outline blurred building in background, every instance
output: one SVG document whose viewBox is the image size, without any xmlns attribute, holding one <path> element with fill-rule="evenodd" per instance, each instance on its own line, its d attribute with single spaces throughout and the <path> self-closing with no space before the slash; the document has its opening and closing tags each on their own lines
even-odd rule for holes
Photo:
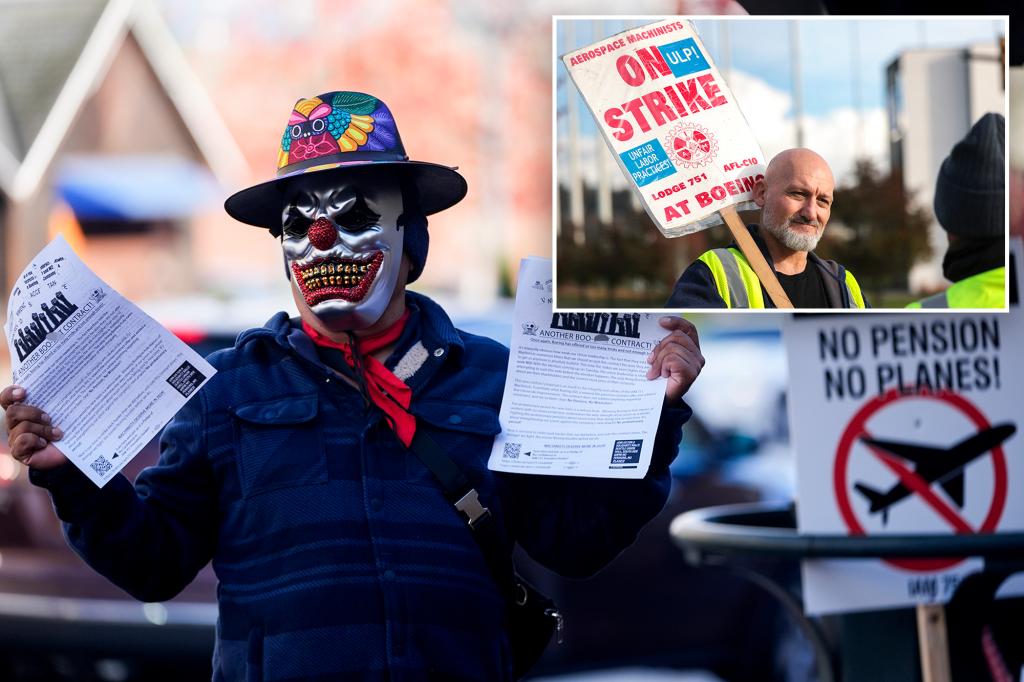
<svg viewBox="0 0 1024 682">
<path fill-rule="evenodd" d="M 278 142 L 292 104 L 299 98 L 337 89 L 366 91 L 384 99 L 395 113 L 410 157 L 458 166 L 469 182 L 469 195 L 460 205 L 431 219 L 431 258 L 416 287 L 453 295 L 467 308 L 486 308 L 510 284 L 522 256 L 551 254 L 550 11 L 544 3 L 530 11 L 446 0 L 383 0 L 367 5 L 319 0 L 223 2 L 136 0 L 13 0 L 0 5 L 0 180 L 2 198 L 3 282 L 8 286 L 33 255 L 57 232 L 63 232 L 100 276 L 134 300 L 204 291 L 225 298 L 247 291 L 286 287 L 279 246 L 265 231 L 233 222 L 219 206 L 231 191 L 274 177 Z"/>
<path fill-rule="evenodd" d="M 155 7 L 144 0 L 23 0 L 0 4 L 0 186 L 2 193 L 3 280 L 6 290 L 37 250 L 60 232 L 105 280 L 133 299 L 190 291 L 202 266 L 195 257 L 192 233 L 197 219 L 216 205 L 223 186 L 235 184 L 244 176 L 244 161 L 238 148 L 184 60 Z"/>
<path fill-rule="evenodd" d="M 916 49 L 903 52 L 887 66 L 887 97 L 892 170 L 902 176 L 904 189 L 915 196 L 919 204 L 932 207 L 938 169 L 952 148 L 986 112 L 997 112 L 1006 115 L 1006 84 L 1005 54 L 999 43 L 993 41 L 952 49 Z M 916 293 L 938 291 L 946 287 L 942 272 L 942 260 L 948 243 L 946 233 L 934 218 L 929 231 L 933 257 L 913 267 L 909 276 L 910 289 Z"/>
<path fill-rule="evenodd" d="M 550 14 L 487 3 L 467 3 L 448 0 L 388 0 L 357 4 L 317 0 L 226 2 L 177 1 L 163 3 L 165 14 L 194 68 L 240 146 L 251 170 L 250 183 L 272 178 L 281 134 L 295 100 L 336 89 L 369 92 L 387 103 L 396 117 L 409 157 L 458 167 L 470 186 L 464 202 L 430 219 L 431 250 L 424 274 L 414 287 L 455 294 L 468 307 L 487 307 L 499 293 L 502 273 L 515 273 L 521 256 L 550 254 L 551 195 L 550 156 Z M 266 267 L 264 278 L 278 286 L 283 283 L 279 254 L 239 259 L 224 253 L 221 266 L 230 279 L 253 279 L 252 269 Z M 223 224 L 201 235 L 212 249 L 224 244 L 224 234 L 254 233 L 270 249 L 278 249 L 263 231 L 238 225 L 224 217 Z"/>
</svg>

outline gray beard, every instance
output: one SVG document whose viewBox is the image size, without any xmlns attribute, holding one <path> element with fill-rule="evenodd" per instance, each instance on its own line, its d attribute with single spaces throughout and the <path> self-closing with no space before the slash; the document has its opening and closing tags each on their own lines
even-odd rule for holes
<svg viewBox="0 0 1024 682">
<path fill-rule="evenodd" d="M 768 220 L 764 220 L 764 228 L 780 242 L 789 249 L 795 251 L 809 252 L 814 250 L 821 237 L 822 231 L 812 235 L 798 233 L 790 228 L 790 220 L 786 220 L 780 223 L 774 224 Z"/>
</svg>

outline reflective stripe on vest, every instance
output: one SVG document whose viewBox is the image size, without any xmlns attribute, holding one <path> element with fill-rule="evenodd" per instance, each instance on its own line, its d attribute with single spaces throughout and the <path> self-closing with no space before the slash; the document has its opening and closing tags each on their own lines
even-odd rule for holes
<svg viewBox="0 0 1024 682">
<path fill-rule="evenodd" d="M 727 282 L 732 303 L 730 307 L 743 308 L 749 307 L 749 298 L 743 284 L 739 271 L 737 259 L 723 256 L 718 254 L 719 259 L 722 264 Z"/>
<path fill-rule="evenodd" d="M 933 309 L 940 308 L 948 308 L 948 299 L 945 291 L 925 298 L 920 301 L 920 306 L 923 308 L 929 308 Z"/>
<path fill-rule="evenodd" d="M 858 283 L 852 274 L 847 269 L 845 272 L 845 283 L 850 301 L 852 302 L 852 307 L 863 309 L 865 306 L 864 298 Z"/>
<path fill-rule="evenodd" d="M 918 302 L 910 304 L 906 307 L 935 309 L 952 308 L 1001 308 L 1005 303 L 1005 267 L 999 267 L 967 278 L 953 284 L 944 291 L 925 298 Z"/>
<path fill-rule="evenodd" d="M 704 253 L 699 259 L 708 266 L 715 281 L 716 287 L 727 308 L 765 308 L 760 281 L 740 251 L 730 248 L 718 248 Z"/>
<path fill-rule="evenodd" d="M 718 248 L 704 253 L 699 259 L 709 267 L 720 295 L 728 308 L 765 308 L 765 303 L 760 281 L 743 254 L 736 248 Z M 865 304 L 859 285 L 853 275 L 846 270 L 844 282 L 847 298 L 851 303 L 851 307 L 864 308 Z"/>
</svg>

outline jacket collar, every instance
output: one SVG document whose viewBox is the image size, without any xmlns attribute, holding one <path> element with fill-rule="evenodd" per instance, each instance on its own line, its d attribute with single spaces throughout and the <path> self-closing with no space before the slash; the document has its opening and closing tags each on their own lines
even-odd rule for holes
<svg viewBox="0 0 1024 682">
<path fill-rule="evenodd" d="M 388 362 L 388 366 L 414 389 L 429 377 L 437 367 L 453 353 L 461 354 L 464 349 L 464 342 L 448 316 L 440 306 L 424 295 L 406 291 L 406 303 L 418 318 L 418 338 L 402 338 Z M 290 318 L 285 311 L 277 312 L 263 327 L 250 329 L 241 333 L 236 341 L 236 348 L 255 341 L 274 343 L 316 364 L 322 364 L 312 341 L 302 330 L 298 318 Z"/>
<path fill-rule="evenodd" d="M 464 349 L 464 343 L 459 333 L 445 311 L 431 299 L 415 292 L 406 291 L 406 305 L 417 305 L 420 310 L 421 339 L 429 349 L 444 348 L 446 353 L 450 350 L 457 350 L 461 353 Z"/>
</svg>

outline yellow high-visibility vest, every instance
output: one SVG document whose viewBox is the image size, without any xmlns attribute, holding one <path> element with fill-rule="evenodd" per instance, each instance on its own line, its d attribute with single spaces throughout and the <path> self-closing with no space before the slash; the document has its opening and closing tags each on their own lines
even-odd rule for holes
<svg viewBox="0 0 1024 682">
<path fill-rule="evenodd" d="M 719 294 L 728 308 L 766 308 L 761 283 L 752 267 L 739 249 L 730 247 L 710 250 L 701 255 L 699 260 L 707 265 L 711 272 Z M 844 281 L 847 297 L 851 303 L 851 307 L 864 308 L 865 304 L 861 288 L 852 274 L 846 269 Z"/>
<path fill-rule="evenodd" d="M 1005 267 L 999 267 L 994 269 L 977 274 L 954 283 L 944 291 L 916 302 L 908 304 L 906 308 L 1003 308 L 1006 304 L 1006 280 Z"/>
</svg>

